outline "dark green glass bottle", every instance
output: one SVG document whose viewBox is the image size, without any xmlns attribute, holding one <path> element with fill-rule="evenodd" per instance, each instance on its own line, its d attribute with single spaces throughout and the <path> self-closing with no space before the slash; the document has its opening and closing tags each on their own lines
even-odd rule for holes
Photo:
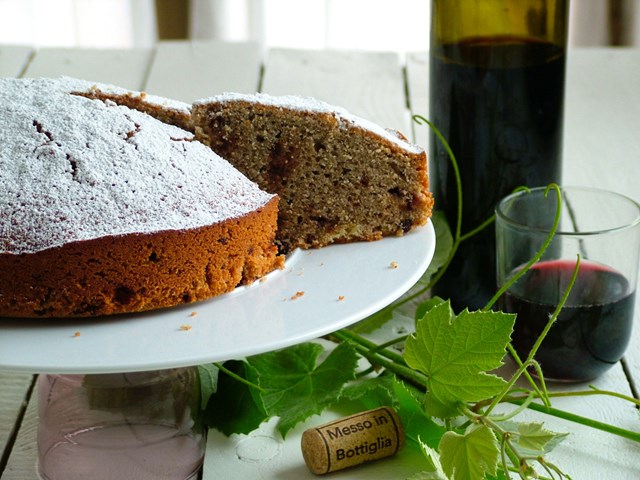
<svg viewBox="0 0 640 480">
<path fill-rule="evenodd" d="M 568 16 L 568 0 L 432 0 L 430 52 L 430 118 L 449 143 L 460 167 L 463 199 L 462 233 L 469 232 L 491 216 L 498 201 L 518 186 L 539 186 L 561 181 L 563 116 Z M 496 291 L 494 230 L 491 225 L 481 233 L 462 243 L 451 266 L 434 290 L 434 294 L 451 299 L 454 310 L 482 308 Z M 430 180 L 438 210 L 443 210 L 451 227 L 455 227 L 457 215 L 457 192 L 453 170 L 442 144 L 432 135 L 430 141 Z"/>
</svg>

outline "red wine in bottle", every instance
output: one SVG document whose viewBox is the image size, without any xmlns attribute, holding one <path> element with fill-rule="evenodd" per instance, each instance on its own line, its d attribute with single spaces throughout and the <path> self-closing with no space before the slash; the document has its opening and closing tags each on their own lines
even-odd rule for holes
<svg viewBox="0 0 640 480">
<path fill-rule="evenodd" d="M 463 200 L 462 233 L 469 232 L 491 216 L 498 201 L 519 186 L 540 186 L 555 182 L 560 184 L 566 51 L 566 1 L 523 1 L 518 3 L 495 0 L 450 1 L 433 0 L 430 60 L 430 119 L 450 145 L 460 167 Z M 454 310 L 482 308 L 495 292 L 495 233 L 490 226 L 481 233 L 462 243 L 453 262 L 434 290 L 434 294 L 450 299 Z M 437 209 L 444 211 L 451 228 L 455 226 L 458 208 L 457 191 L 453 169 L 443 145 L 433 134 L 430 140 L 430 178 Z"/>
</svg>

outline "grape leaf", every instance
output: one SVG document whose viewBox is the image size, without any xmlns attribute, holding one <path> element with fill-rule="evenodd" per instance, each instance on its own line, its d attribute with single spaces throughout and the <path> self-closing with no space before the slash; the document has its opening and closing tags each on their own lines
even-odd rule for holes
<svg viewBox="0 0 640 480">
<path fill-rule="evenodd" d="M 426 415 L 420 398 L 423 394 L 402 382 L 394 375 L 388 375 L 359 380 L 346 386 L 340 399 L 357 400 L 362 403 L 365 409 L 371 409 L 383 406 L 390 406 L 396 408 L 404 429 L 407 444 L 413 444 L 417 446 L 421 443 L 426 443 L 434 447 L 437 446 L 446 429 L 436 423 Z"/>
<path fill-rule="evenodd" d="M 428 392 L 425 398 L 425 407 L 430 414 L 442 418 L 457 416 L 457 407 L 460 402 L 470 402 L 483 400 L 498 395 L 506 383 L 504 379 L 486 372 L 501 366 L 514 324 L 515 315 L 489 311 L 469 312 L 465 310 L 456 317 L 448 301 L 434 306 L 416 325 L 416 332 L 406 340 L 404 358 L 408 366 L 424 373 L 428 376 Z"/>
<path fill-rule="evenodd" d="M 450 431 L 444 434 L 438 448 L 440 455 L 440 461 L 444 471 L 447 476 L 456 480 L 475 480 L 484 478 L 486 473 L 495 476 L 500 452 L 498 443 L 492 431 L 487 426 L 474 424 L 467 428 L 463 435 Z"/>
<path fill-rule="evenodd" d="M 408 444 L 412 442 L 418 445 L 424 443 L 435 448 L 446 431 L 446 429 L 433 421 L 433 419 L 427 416 L 419 398 L 422 393 L 415 390 L 401 381 L 396 380 L 394 384 L 394 391 L 399 404 L 398 413 L 400 417 L 405 431 L 405 435 Z"/>
<path fill-rule="evenodd" d="M 284 438 L 287 432 L 297 424 L 312 415 L 320 413 L 326 408 L 337 401 L 345 383 L 355 378 L 355 373 L 358 357 L 353 348 L 345 344 L 338 345 L 321 364 L 316 365 L 318 357 L 324 350 L 323 346 L 313 343 L 304 343 L 279 351 L 267 353 L 247 358 L 247 362 L 255 369 L 255 377 L 259 386 L 263 389 L 259 394 L 267 414 L 271 416 L 279 416 L 278 429 Z"/>
<path fill-rule="evenodd" d="M 398 402 L 394 392 L 394 384 L 397 380 L 391 375 L 368 377 L 360 379 L 347 385 L 342 392 L 340 400 L 356 400 L 362 403 L 365 409 L 371 409 L 382 406 L 388 406 L 395 407 Z"/>
<path fill-rule="evenodd" d="M 250 387 L 224 373 L 219 373 L 217 391 L 211 395 L 204 413 L 204 421 L 207 426 L 216 428 L 226 435 L 234 433 L 249 433 L 258 427 L 268 416 L 260 404 L 255 401 Z M 251 367 L 242 361 L 229 361 L 224 363 L 225 368 L 238 375 L 246 378 Z"/>
<path fill-rule="evenodd" d="M 200 384 L 201 409 L 204 410 L 206 407 L 210 396 L 217 391 L 218 378 L 219 370 L 217 366 L 212 364 L 197 365 L 198 376 Z"/>
<path fill-rule="evenodd" d="M 407 478 L 407 480 L 448 480 L 447 476 L 442 476 L 437 472 L 431 472 L 423 471 L 414 474 Z"/>
<path fill-rule="evenodd" d="M 569 434 L 567 433 L 559 433 L 547 430 L 542 422 L 516 422 L 509 421 L 500 423 L 503 428 L 511 433 L 515 440 L 515 444 L 521 454 L 531 456 L 540 456 L 550 452 L 556 446 Z"/>
<path fill-rule="evenodd" d="M 445 302 L 445 300 L 437 296 L 433 296 L 433 297 L 419 304 L 416 309 L 414 318 L 416 322 L 417 321 L 423 318 L 431 309 L 440 304 Z"/>
<path fill-rule="evenodd" d="M 448 480 L 448 478 L 444 472 L 437 451 L 425 443 L 420 440 L 420 447 L 427 461 L 427 466 L 425 470 L 411 476 L 408 480 Z"/>
</svg>

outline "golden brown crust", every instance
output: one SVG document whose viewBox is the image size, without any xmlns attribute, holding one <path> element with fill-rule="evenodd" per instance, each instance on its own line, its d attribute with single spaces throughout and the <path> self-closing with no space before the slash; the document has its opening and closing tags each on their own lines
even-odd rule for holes
<svg viewBox="0 0 640 480">
<path fill-rule="evenodd" d="M 210 226 L 189 230 L 105 237 L 93 240 L 72 243 L 33 254 L 0 254 L 0 316 L 13 317 L 82 317 L 149 310 L 206 299 L 232 290 L 239 285 L 250 283 L 276 268 L 282 267 L 283 257 L 278 257 L 274 241 L 278 199 L 274 198 L 262 208 L 243 217 L 229 220 Z"/>
</svg>

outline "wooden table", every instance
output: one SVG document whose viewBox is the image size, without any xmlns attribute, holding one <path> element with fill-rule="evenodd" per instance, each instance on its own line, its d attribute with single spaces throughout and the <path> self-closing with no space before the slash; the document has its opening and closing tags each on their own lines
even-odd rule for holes
<svg viewBox="0 0 640 480">
<path fill-rule="evenodd" d="M 382 125 L 404 131 L 418 143 L 427 145 L 427 129 L 410 123 L 411 113 L 428 114 L 428 63 L 426 54 L 307 51 L 276 49 L 264 53 L 255 44 L 194 43 L 164 42 L 152 50 L 97 50 L 35 49 L 17 46 L 0 46 L 0 76 L 75 76 L 188 101 L 227 91 L 310 95 L 338 105 Z M 565 139 L 564 184 L 596 185 L 623 193 L 640 202 L 640 50 L 571 50 L 569 54 Z M 300 434 L 306 427 L 332 417 L 329 411 L 321 419 L 313 418 L 282 440 L 274 433 L 272 422 L 250 435 L 226 438 L 217 432 L 210 432 L 202 479 L 224 478 L 245 479 L 293 479 L 316 478 L 305 468 L 299 449 Z M 572 433 L 549 457 L 577 479 L 599 478 L 618 479 L 640 478 L 640 444 L 541 414 L 526 412 L 527 418 L 544 420 L 549 428 Z M 29 480 L 35 478 L 37 416 L 33 375 L 0 372 L 0 477 L 4 480 Z M 640 432 L 640 415 L 633 406 L 609 397 L 557 399 L 555 407 Z M 593 383 L 597 387 L 637 396 L 640 385 L 640 308 L 636 307 L 636 329 L 625 359 Z M 421 469 L 420 455 L 407 448 L 392 459 L 334 475 L 338 479 L 404 478 Z"/>
</svg>

